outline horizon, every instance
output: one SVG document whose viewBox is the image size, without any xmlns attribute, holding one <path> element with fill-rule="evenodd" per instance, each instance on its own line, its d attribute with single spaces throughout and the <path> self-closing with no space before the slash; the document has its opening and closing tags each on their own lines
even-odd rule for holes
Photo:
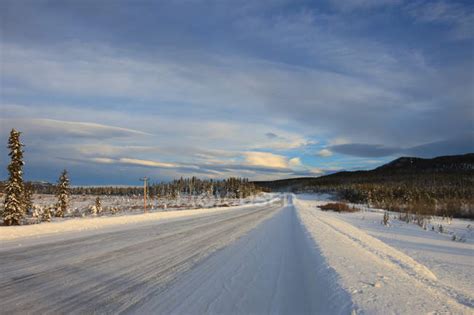
<svg viewBox="0 0 474 315">
<path fill-rule="evenodd" d="M 472 90 L 474 83 L 474 5 L 468 1 L 345 1 L 339 0 L 258 2 L 242 0 L 230 2 L 179 2 L 83 1 L 79 2 L 17 1 L 7 0 L 0 3 L 1 32 L 0 43 L 0 180 L 6 179 L 8 159 L 6 144 L 11 127 L 21 131 L 25 150 L 25 180 L 55 182 L 63 169 L 68 169 L 73 186 L 135 185 L 143 175 L 160 182 L 182 177 L 212 178 L 243 177 L 253 181 L 320 176 L 340 171 L 369 170 L 403 156 L 429 158 L 474 152 L 474 97 Z"/>
<path fill-rule="evenodd" d="M 404 159 L 409 158 L 429 160 L 439 158 L 470 155 L 474 155 L 474 151 L 462 154 L 456 155 L 452 155 L 438 156 L 431 158 L 425 158 L 413 156 L 399 156 L 399 157 L 382 164 L 374 167 L 370 169 L 362 169 L 346 170 L 344 169 L 320 175 L 310 176 L 291 177 L 279 178 L 268 180 L 250 180 L 250 182 L 284 181 L 292 179 L 301 179 L 323 177 L 323 176 L 336 174 L 342 172 L 372 171 L 373 171 L 381 167 L 396 161 L 400 159 Z M 144 184 L 116 184 L 112 183 L 106 184 L 100 184 L 96 185 L 92 184 L 76 184 L 72 183 L 70 188 L 87 187 L 95 188 L 104 187 L 119 187 L 142 188 Z M 148 178 L 149 185 L 153 185 L 165 183 L 170 183 L 175 180 L 179 180 L 180 178 L 173 178 L 166 181 L 159 181 L 161 180 L 154 181 L 153 178 Z M 36 183 L 42 183 L 46 184 L 55 185 L 55 181 L 35 180 L 27 180 L 27 182 Z M 214 178 L 211 180 L 222 181 L 229 178 Z M 182 178 L 191 178 L 192 177 L 183 176 Z M 245 177 L 240 177 L 245 179 Z"/>
</svg>

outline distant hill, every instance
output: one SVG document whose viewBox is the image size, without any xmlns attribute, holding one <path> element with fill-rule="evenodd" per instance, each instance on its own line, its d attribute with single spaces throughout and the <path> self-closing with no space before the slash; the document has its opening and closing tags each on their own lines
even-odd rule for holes
<svg viewBox="0 0 474 315">
<path fill-rule="evenodd" d="M 307 177 L 286 179 L 271 181 L 259 181 L 253 182 L 257 185 L 273 191 L 296 191 L 309 188 L 334 184 L 369 183 L 383 183 L 389 181 L 398 181 L 402 182 L 411 181 L 415 177 L 419 178 L 437 174 L 437 178 L 441 178 L 455 176 L 474 176 L 474 153 L 470 153 L 464 155 L 444 156 L 428 159 L 413 157 L 402 157 L 374 169 L 366 171 L 343 171 L 320 177 Z"/>
<path fill-rule="evenodd" d="M 319 177 L 298 178 L 261 182 L 255 182 L 255 184 L 267 190 L 285 192 L 319 192 L 330 193 L 342 200 L 357 203 L 365 203 L 378 208 L 421 215 L 435 215 L 461 217 L 474 219 L 474 154 L 470 154 L 451 156 L 444 156 L 431 159 L 425 159 L 413 157 L 402 157 L 372 170 L 366 171 L 345 171 Z"/>
<path fill-rule="evenodd" d="M 444 156 L 429 159 L 418 158 L 412 157 L 402 157 L 379 167 L 374 170 L 375 171 L 414 172 L 422 171 L 427 172 L 468 171 L 474 170 L 474 153 L 464 154 L 466 155 Z"/>
</svg>

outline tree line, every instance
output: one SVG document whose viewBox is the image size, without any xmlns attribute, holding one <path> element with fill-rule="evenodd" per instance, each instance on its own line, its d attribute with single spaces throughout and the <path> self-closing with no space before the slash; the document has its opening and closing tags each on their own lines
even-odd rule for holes
<svg viewBox="0 0 474 315">
<path fill-rule="evenodd" d="M 151 183 L 147 188 L 147 196 L 151 198 L 163 198 L 174 199 L 184 196 L 206 196 L 220 198 L 245 198 L 256 194 L 262 191 L 262 189 L 245 178 L 231 177 L 223 180 L 207 179 L 202 179 L 195 177 L 175 179 L 169 182 Z M 121 196 L 143 196 L 143 187 L 137 186 L 129 186 L 125 187 L 121 186 L 81 186 L 69 188 L 72 195 L 98 195 Z M 55 194 L 57 189 L 55 185 L 40 183 L 31 183 L 35 193 L 50 194 Z"/>
</svg>

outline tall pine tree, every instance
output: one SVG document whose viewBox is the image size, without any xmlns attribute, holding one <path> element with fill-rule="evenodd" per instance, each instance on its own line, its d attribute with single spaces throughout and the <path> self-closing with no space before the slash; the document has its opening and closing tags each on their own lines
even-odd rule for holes
<svg viewBox="0 0 474 315">
<path fill-rule="evenodd" d="M 5 225 L 20 225 L 20 224 L 25 212 L 24 197 L 23 168 L 24 164 L 23 159 L 23 151 L 22 149 L 23 145 L 20 141 L 20 135 L 21 133 L 12 128 L 8 142 L 8 147 L 10 150 L 9 154 L 11 161 L 8 167 L 9 176 L 7 185 L 5 191 L 6 194 L 4 203 L 3 220 Z"/>
<path fill-rule="evenodd" d="M 69 180 L 66 169 L 65 171 L 64 169 L 58 180 L 58 189 L 57 193 L 58 199 L 58 203 L 56 213 L 56 217 L 63 217 L 67 210 L 69 202 L 69 197 L 70 193 L 69 188 Z"/>
</svg>

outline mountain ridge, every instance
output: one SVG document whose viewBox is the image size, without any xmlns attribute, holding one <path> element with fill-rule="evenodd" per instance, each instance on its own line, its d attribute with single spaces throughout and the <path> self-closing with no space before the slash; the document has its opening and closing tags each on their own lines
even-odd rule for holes
<svg viewBox="0 0 474 315">
<path fill-rule="evenodd" d="M 290 191 L 301 186 L 315 185 L 333 183 L 350 183 L 381 182 L 395 178 L 399 181 L 410 181 L 415 176 L 425 176 L 430 174 L 449 175 L 451 176 L 456 174 L 463 175 L 474 175 L 474 152 L 461 155 L 450 155 L 431 158 L 408 157 L 408 156 L 401 157 L 371 170 L 342 171 L 318 177 L 305 177 L 282 179 L 271 181 L 254 181 L 255 184 L 273 191 L 285 191 L 285 185 Z"/>
</svg>

